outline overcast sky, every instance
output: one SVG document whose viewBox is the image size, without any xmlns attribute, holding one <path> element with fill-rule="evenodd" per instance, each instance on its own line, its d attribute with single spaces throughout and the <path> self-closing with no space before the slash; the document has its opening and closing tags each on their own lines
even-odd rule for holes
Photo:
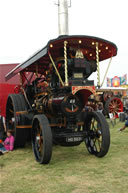
<svg viewBox="0 0 128 193">
<path fill-rule="evenodd" d="M 53 3 L 58 1 L 56 0 L 0 0 L 0 64 L 15 63 L 20 63 L 30 57 L 33 53 L 42 48 L 46 45 L 49 39 L 58 38 L 58 7 Z M 127 9 L 128 7 L 128 0 L 88 0 L 71 0 L 71 8 L 69 8 L 69 35 L 86 35 L 99 37 L 107 40 L 112 42 L 116 44 L 118 48 L 118 52 L 117 56 L 113 57 L 111 65 L 108 72 L 107 77 L 111 78 L 115 76 L 122 76 L 128 72 L 128 25 L 127 27 L 128 13 Z M 101 63 L 100 65 L 101 83 L 109 61 L 107 60 Z M 96 72 L 92 77 L 96 80 Z"/>
</svg>

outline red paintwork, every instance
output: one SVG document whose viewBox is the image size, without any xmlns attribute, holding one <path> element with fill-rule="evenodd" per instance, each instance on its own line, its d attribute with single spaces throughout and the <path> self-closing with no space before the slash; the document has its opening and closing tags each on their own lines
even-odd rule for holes
<svg viewBox="0 0 128 193">
<path fill-rule="evenodd" d="M 16 66 L 19 64 L 0 64 L 0 103 L 1 115 L 4 116 L 5 116 L 6 106 L 7 99 L 9 94 L 14 93 L 14 88 L 17 87 L 15 86 L 19 84 L 19 76 L 18 74 L 14 77 L 6 82 L 5 79 L 5 75 L 10 71 Z"/>
<path fill-rule="evenodd" d="M 116 97 L 114 97 L 111 101 L 109 105 L 109 112 L 114 114 L 114 115 L 117 119 L 119 117 L 118 114 L 118 113 L 123 112 L 123 104 L 120 98 Z"/>
<path fill-rule="evenodd" d="M 86 105 L 88 101 L 88 97 L 92 94 L 94 94 L 95 96 L 96 92 L 95 86 L 72 86 L 72 93 L 74 96 L 77 92 L 77 94 L 80 93 L 81 95 L 84 106 Z"/>
</svg>

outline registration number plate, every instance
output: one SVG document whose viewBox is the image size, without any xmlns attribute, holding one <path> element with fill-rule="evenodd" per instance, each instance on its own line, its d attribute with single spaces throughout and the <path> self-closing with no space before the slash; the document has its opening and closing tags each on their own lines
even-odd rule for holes
<svg viewBox="0 0 128 193">
<path fill-rule="evenodd" d="M 66 142 L 78 142 L 83 140 L 83 138 L 81 137 L 68 137 L 67 139 L 66 137 Z"/>
</svg>

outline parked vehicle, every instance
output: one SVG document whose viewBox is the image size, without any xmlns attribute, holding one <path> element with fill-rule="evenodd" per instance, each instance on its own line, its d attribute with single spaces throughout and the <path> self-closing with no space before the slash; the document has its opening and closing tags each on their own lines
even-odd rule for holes
<svg viewBox="0 0 128 193">
<path fill-rule="evenodd" d="M 95 110 L 101 110 L 104 115 L 109 117 L 109 113 L 110 114 L 112 113 L 114 117 L 118 118 L 119 117 L 119 113 L 123 112 L 123 106 L 122 97 L 121 93 L 115 94 L 115 89 L 111 88 L 112 89 L 105 88 L 107 89 L 100 88 L 95 90 L 97 94 L 95 95 L 91 95 L 89 98 L 88 105 L 89 105 Z M 121 91 L 119 90 L 121 89 L 117 88 L 118 91 Z"/>
<path fill-rule="evenodd" d="M 71 146 L 78 145 L 84 142 L 90 154 L 92 154 L 98 157 L 102 157 L 106 155 L 109 149 L 110 141 L 110 136 L 109 127 L 103 114 L 94 110 L 90 110 L 91 108 L 87 107 L 89 97 L 92 95 L 96 95 L 96 90 L 93 80 L 88 80 L 88 78 L 92 73 L 96 71 L 97 67 L 96 57 L 98 53 L 96 51 L 98 45 L 101 50 L 99 56 L 99 62 L 109 58 L 117 54 L 117 48 L 115 44 L 100 38 L 88 36 L 77 36 L 61 36 L 54 40 L 50 40 L 46 46 L 26 61 L 19 65 L 6 76 L 6 80 L 7 80 L 15 76 L 15 74 L 20 73 L 21 80 L 19 94 L 9 94 L 7 101 L 6 109 L 7 127 L 14 129 L 15 143 L 15 147 L 22 147 L 25 145 L 29 131 L 31 130 L 33 151 L 36 159 L 39 163 L 44 164 L 48 163 L 51 160 L 53 143 L 65 146 Z"/>
</svg>

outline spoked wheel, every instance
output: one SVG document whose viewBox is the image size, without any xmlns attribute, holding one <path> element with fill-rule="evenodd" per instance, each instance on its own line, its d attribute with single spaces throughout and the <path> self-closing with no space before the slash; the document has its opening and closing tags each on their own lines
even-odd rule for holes
<svg viewBox="0 0 128 193">
<path fill-rule="evenodd" d="M 106 155 L 109 149 L 110 143 L 110 134 L 108 125 L 106 120 L 103 114 L 99 112 L 90 112 L 87 116 L 87 123 L 85 123 L 85 128 L 87 131 L 87 136 L 85 140 L 85 143 L 88 150 L 90 154 L 93 154 L 98 157 L 102 157 Z"/>
<path fill-rule="evenodd" d="M 13 135 L 14 133 L 15 141 L 15 147 L 24 147 L 26 142 L 26 135 L 25 128 L 19 128 L 17 127 L 18 121 L 20 124 L 22 120 L 22 124 L 25 125 L 25 121 L 24 118 L 23 118 L 19 120 L 17 114 L 16 116 L 16 112 L 20 111 L 24 111 L 26 109 L 25 102 L 24 98 L 22 94 L 10 94 L 8 97 L 7 101 L 6 110 L 6 120 L 7 128 L 12 129 L 14 131 Z"/>
<path fill-rule="evenodd" d="M 123 104 L 120 98 L 116 97 L 112 97 L 108 99 L 105 104 L 105 109 L 107 113 L 107 114 L 111 113 L 117 116 L 118 116 L 118 113 L 123 112 Z"/>
<path fill-rule="evenodd" d="M 48 164 L 50 162 L 52 154 L 52 134 L 51 130 L 47 117 L 44 115 L 38 115 L 34 116 L 32 127 L 32 145 L 34 154 L 37 161 L 41 164 Z"/>
</svg>

